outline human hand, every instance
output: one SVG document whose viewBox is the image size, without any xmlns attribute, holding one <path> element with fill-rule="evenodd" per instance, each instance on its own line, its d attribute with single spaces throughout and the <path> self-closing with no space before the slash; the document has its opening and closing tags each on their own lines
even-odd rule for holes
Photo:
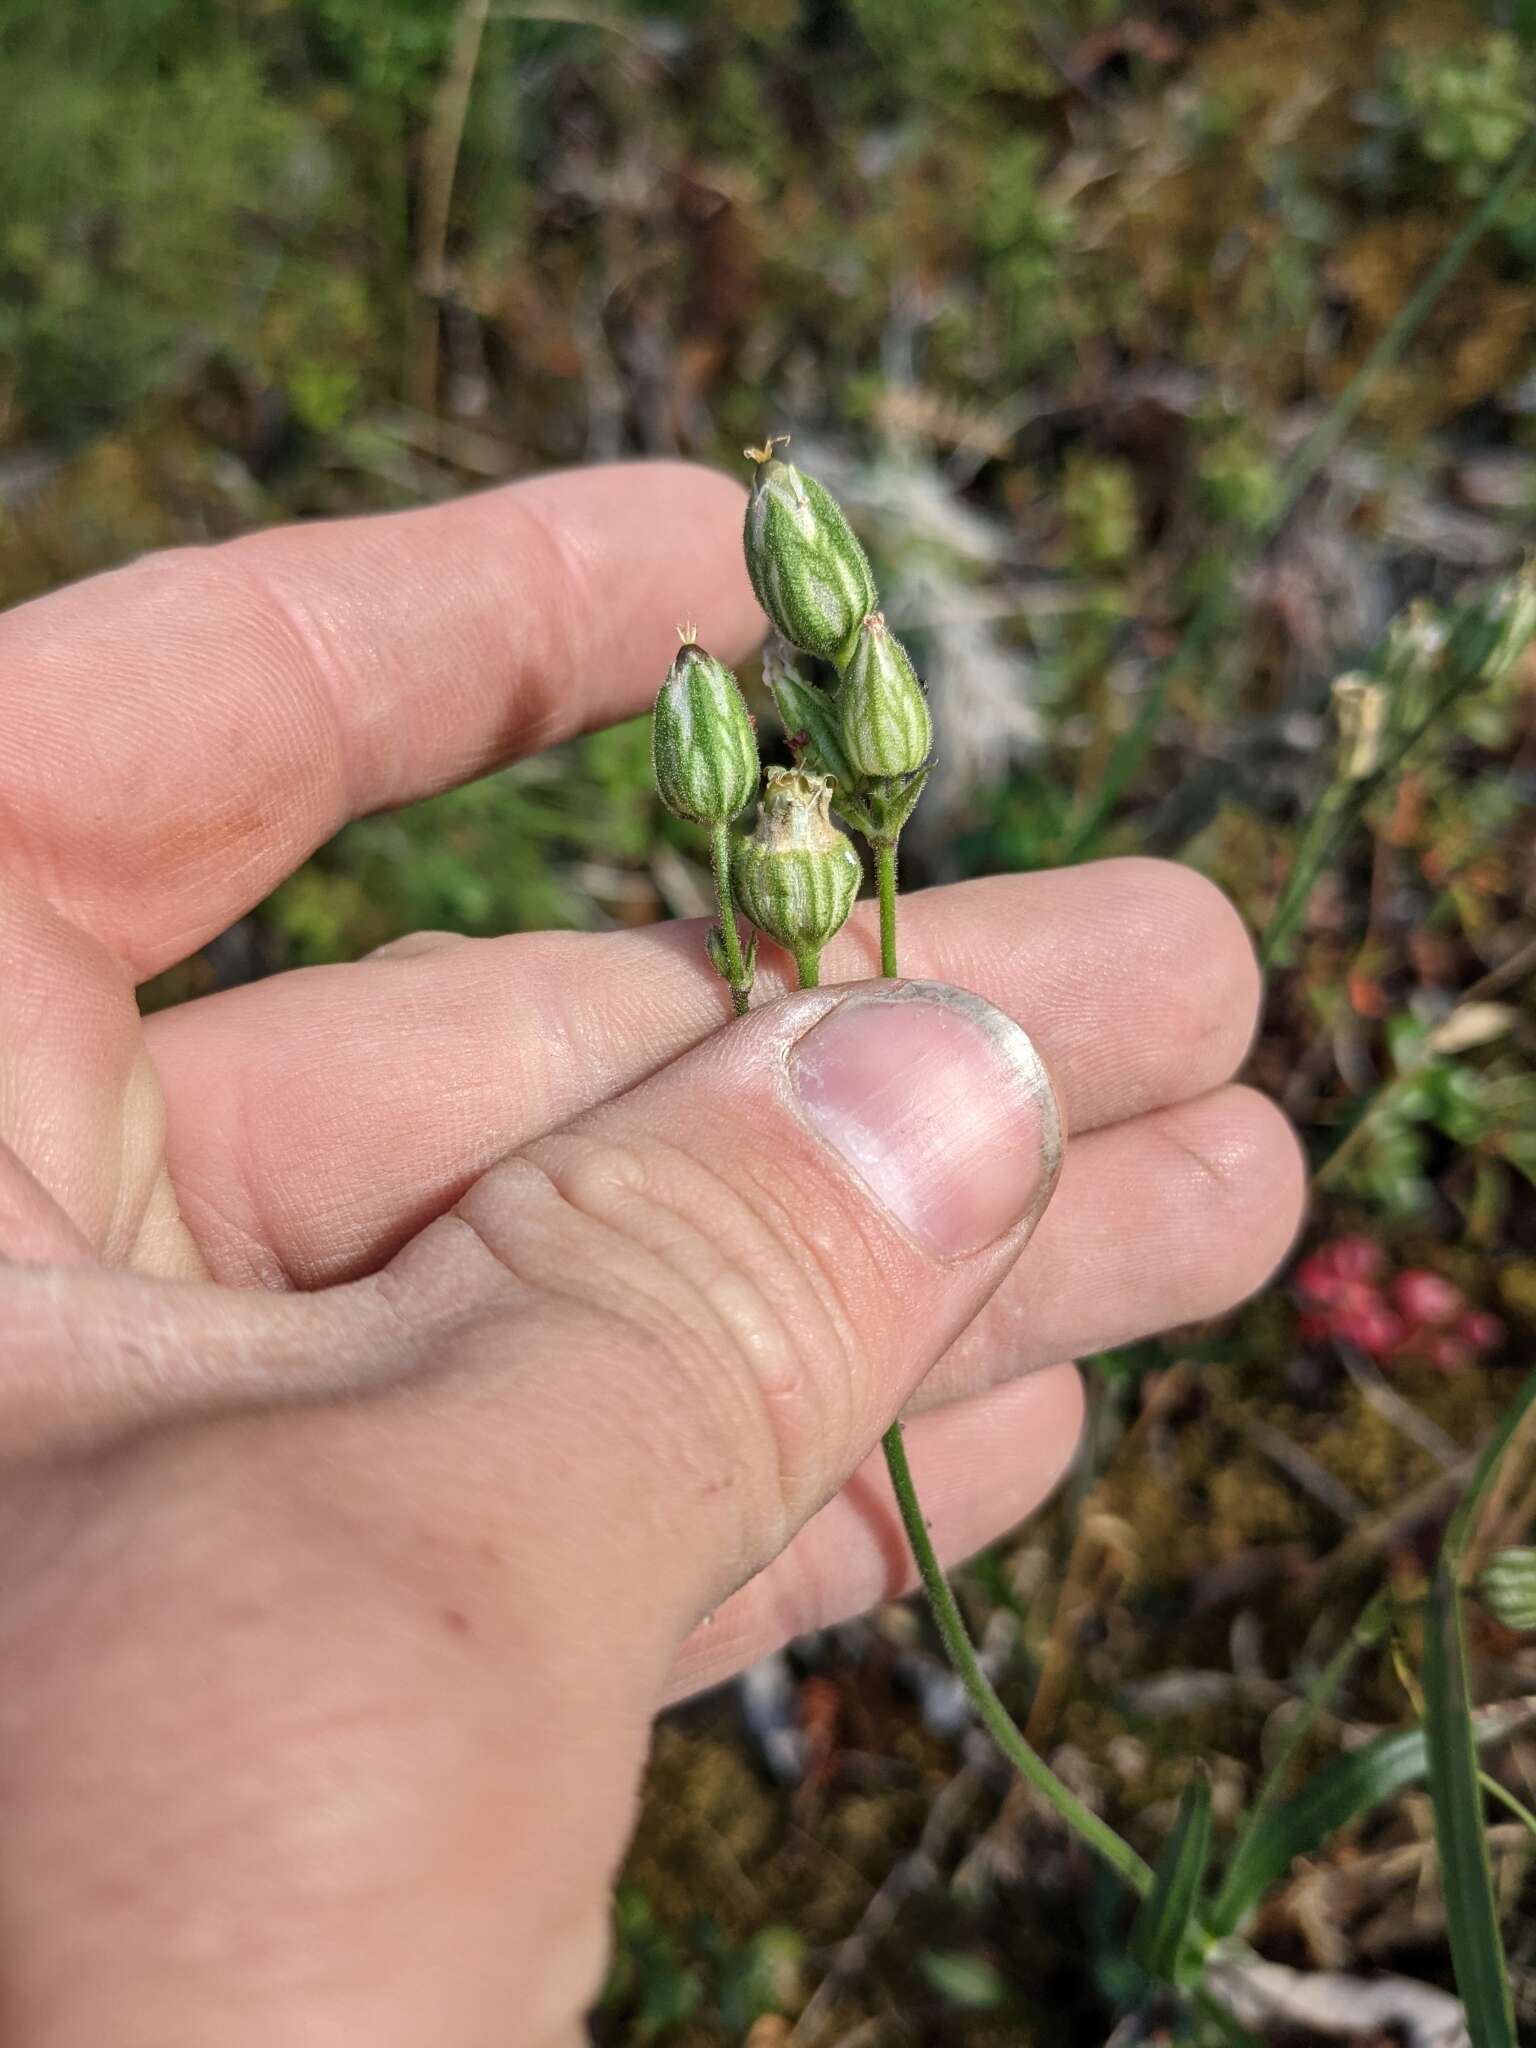
<svg viewBox="0 0 1536 2048">
<path fill-rule="evenodd" d="M 730 1028 L 696 928 L 471 942 L 426 934 L 351 966 L 298 971 L 139 1022 L 131 986 L 224 928 L 338 826 L 647 703 L 685 610 L 729 659 L 760 626 L 738 564 L 734 488 L 676 465 L 555 477 L 437 510 L 268 535 L 141 563 L 0 618 L 0 1449 L 8 1464 L 0 1511 L 0 2030 L 9 2048 L 571 2043 L 600 1976 L 607 1903 L 656 1706 L 908 1583 L 903 1542 L 873 1446 L 898 1407 L 942 1553 L 959 1558 L 1036 1505 L 1069 1460 L 1081 1409 L 1070 1356 L 1221 1309 L 1265 1277 L 1296 1227 L 1300 1163 L 1277 1112 L 1230 1081 L 1253 1029 L 1258 977 L 1236 916 L 1192 873 L 1141 861 L 970 884 L 903 900 L 903 953 L 914 975 L 971 990 L 1029 1028 L 1075 1136 L 1051 1204 L 1054 1102 L 1030 1043 L 984 1004 L 921 988 L 897 1000 L 831 985 L 874 970 L 872 923 L 861 913 L 827 953 L 825 988 L 767 1004 Z"/>
</svg>

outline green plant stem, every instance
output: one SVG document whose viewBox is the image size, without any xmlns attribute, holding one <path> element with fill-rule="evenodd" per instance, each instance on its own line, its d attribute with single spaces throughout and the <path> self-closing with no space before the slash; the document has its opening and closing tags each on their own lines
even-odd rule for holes
<svg viewBox="0 0 1536 2048">
<path fill-rule="evenodd" d="M 745 962 L 742 954 L 730 879 L 730 827 L 722 822 L 712 828 L 711 862 L 719 910 L 722 945 L 730 971 L 727 977 L 736 1016 L 743 1016 L 748 1012 L 750 993 Z"/>
<path fill-rule="evenodd" d="M 1487 227 L 1536 162 L 1535 125 L 1523 137 L 1500 176 L 1392 320 L 1335 403 L 1292 457 L 1272 509 L 1236 557 L 1229 575 L 1216 583 L 1196 610 L 1176 650 L 1157 667 L 1134 722 L 1118 739 L 1096 787 L 1070 820 L 1060 856 L 1063 863 L 1084 857 L 1153 745 L 1175 677 L 1211 648 L 1230 610 L 1232 582 L 1258 558 L 1341 443 L 1381 375 L 1398 360 Z"/>
<path fill-rule="evenodd" d="M 874 848 L 880 917 L 881 975 L 892 979 L 898 974 L 896 940 L 897 841 L 875 841 Z"/>
<path fill-rule="evenodd" d="M 1152 1882 L 1152 1870 L 1129 1845 L 1069 1790 L 1025 1739 L 983 1670 L 955 1598 L 937 1558 L 913 1482 L 900 1423 L 896 1421 L 883 1438 L 883 1448 L 904 1527 L 944 1649 L 984 1725 L 1020 1775 L 1054 1806 L 1059 1814 L 1130 1888 L 1144 1896 Z"/>
<path fill-rule="evenodd" d="M 1017 1771 L 1132 1890 L 1144 1896 L 1152 1881 L 1152 1870 L 1136 1852 L 1069 1790 L 1027 1741 L 985 1673 L 935 1551 L 910 1470 L 900 1419 L 893 1422 L 882 1439 L 882 1447 L 905 1533 L 944 1649 L 982 1724 Z M 897 973 L 896 924 L 896 840 L 873 841 L 880 909 L 882 975 L 893 978 Z"/>
<path fill-rule="evenodd" d="M 820 983 L 820 949 L 804 949 L 795 953 L 798 983 L 801 989 L 816 988 Z"/>
<path fill-rule="evenodd" d="M 1307 823 L 1276 907 L 1265 929 L 1260 946 L 1261 961 L 1267 966 L 1287 964 L 1290 940 L 1337 841 L 1342 838 L 1350 816 L 1359 812 L 1348 800 L 1353 785 L 1335 782 L 1325 791 Z"/>
<path fill-rule="evenodd" d="M 1532 1835 L 1536 1837 L 1536 1815 L 1510 1791 L 1487 1772 L 1479 1771 L 1478 1782 L 1485 1793 L 1501 1803 L 1514 1814 Z"/>
</svg>

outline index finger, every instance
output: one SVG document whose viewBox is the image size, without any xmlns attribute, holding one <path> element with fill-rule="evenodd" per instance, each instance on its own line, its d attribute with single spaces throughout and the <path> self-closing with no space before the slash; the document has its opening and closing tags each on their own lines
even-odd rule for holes
<svg viewBox="0 0 1536 2048">
<path fill-rule="evenodd" d="M 209 548 L 174 550 L 68 588 L 0 617 L 0 862 L 125 960 L 139 978 L 155 973 L 225 928 L 347 820 L 461 783 L 517 755 L 641 710 L 659 685 L 684 615 L 723 659 L 737 659 L 763 630 L 739 554 L 742 491 L 728 478 L 689 464 L 657 461 L 556 474 L 426 510 L 272 530 Z"/>
</svg>

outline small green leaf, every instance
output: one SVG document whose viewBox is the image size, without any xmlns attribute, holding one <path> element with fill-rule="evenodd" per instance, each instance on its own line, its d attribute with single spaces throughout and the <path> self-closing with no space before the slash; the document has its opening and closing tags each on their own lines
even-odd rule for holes
<svg viewBox="0 0 1536 2048">
<path fill-rule="evenodd" d="M 1130 1952 L 1151 1977 L 1169 1983 L 1185 1981 L 1190 1954 L 1192 1933 L 1197 1933 L 1195 1917 L 1209 1855 L 1211 1822 L 1211 1796 L 1209 1776 L 1199 1767 L 1182 1795 L 1176 1821 L 1155 1866 L 1152 1887 L 1140 1906 L 1130 1936 Z"/>
<path fill-rule="evenodd" d="M 1472 1726 L 1466 1648 L 1453 1565 L 1443 1551 L 1432 1584 L 1426 1619 L 1424 1678 L 1429 1790 L 1433 1801 L 1449 1939 L 1457 1988 L 1466 2011 L 1470 2038 L 1481 2048 L 1516 2048 L 1513 2002 L 1495 1903 Z"/>
<path fill-rule="evenodd" d="M 855 777 L 843 750 L 833 703 L 827 693 L 804 681 L 789 664 L 764 657 L 764 681 L 771 694 L 783 726 L 802 765 L 813 772 L 829 775 L 840 788 L 851 788 Z"/>
<path fill-rule="evenodd" d="M 873 839 L 894 842 L 911 816 L 934 764 L 930 762 L 908 775 L 869 785 L 864 792 L 864 802 L 872 828 L 868 835 Z M 844 815 L 848 815 L 847 807 L 843 805 Z"/>
<path fill-rule="evenodd" d="M 918 1967 L 925 1980 L 950 2005 L 962 2011 L 983 2012 L 996 2011 L 1008 2003 L 1007 1986 L 994 1966 L 983 1957 L 962 1952 L 926 1950 L 918 1957 Z"/>
<path fill-rule="evenodd" d="M 1272 1885 L 1284 1877 L 1296 1857 L 1316 1852 L 1332 1834 L 1426 1776 L 1428 1751 L 1422 1729 L 1383 1733 L 1352 1752 L 1331 1758 L 1289 1799 L 1276 1805 L 1252 1836 L 1241 1845 L 1204 1920 L 1208 1932 L 1219 1938 L 1239 1930 Z M 1502 1739 L 1536 1717 L 1536 1700 L 1525 1698 L 1482 1710 L 1473 1718 L 1474 1739 L 1480 1748 Z"/>
<path fill-rule="evenodd" d="M 718 974 L 734 989 L 739 986 L 750 995 L 755 976 L 757 933 L 753 930 L 743 956 L 744 972 L 740 983 L 736 981 L 722 934 L 718 928 L 711 928 L 706 937 L 706 950 L 708 958 Z"/>
</svg>

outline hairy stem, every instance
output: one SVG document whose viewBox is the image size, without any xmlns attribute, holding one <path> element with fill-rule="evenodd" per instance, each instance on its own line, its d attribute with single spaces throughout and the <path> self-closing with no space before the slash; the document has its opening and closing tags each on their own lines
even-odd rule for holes
<svg viewBox="0 0 1536 2048">
<path fill-rule="evenodd" d="M 882 1439 L 882 1447 L 905 1533 L 945 1652 L 983 1725 L 1020 1775 L 1041 1794 L 1089 1847 L 1136 1893 L 1146 1894 L 1153 1875 L 1146 1862 L 1062 1782 L 1029 1743 L 1009 1713 L 984 1670 L 934 1548 L 909 1465 L 900 1419 L 893 1422 Z M 896 843 L 894 839 L 873 842 L 880 909 L 882 975 L 897 975 L 896 922 Z"/>
<path fill-rule="evenodd" d="M 820 983 L 820 948 L 804 948 L 795 953 L 798 982 L 800 989 L 816 988 Z"/>
<path fill-rule="evenodd" d="M 898 974 L 896 941 L 897 842 L 893 840 L 876 842 L 874 847 L 879 904 L 882 977 L 893 978 Z"/>
<path fill-rule="evenodd" d="M 749 1006 L 750 992 L 745 962 L 742 954 L 730 879 L 730 832 L 728 824 L 722 823 L 712 828 L 711 861 L 719 910 L 721 940 L 729 972 L 726 977 L 731 990 L 734 1010 L 738 1017 L 746 1014 Z"/>
<path fill-rule="evenodd" d="M 935 1553 L 911 1474 L 899 1420 L 884 1436 L 883 1448 L 906 1534 L 946 1653 L 984 1726 L 1020 1775 L 1054 1806 L 1057 1812 L 1123 1881 L 1138 1894 L 1146 1894 L 1153 1874 L 1145 1861 L 1063 1783 L 1026 1740 L 983 1670 L 956 1600 Z"/>
</svg>

